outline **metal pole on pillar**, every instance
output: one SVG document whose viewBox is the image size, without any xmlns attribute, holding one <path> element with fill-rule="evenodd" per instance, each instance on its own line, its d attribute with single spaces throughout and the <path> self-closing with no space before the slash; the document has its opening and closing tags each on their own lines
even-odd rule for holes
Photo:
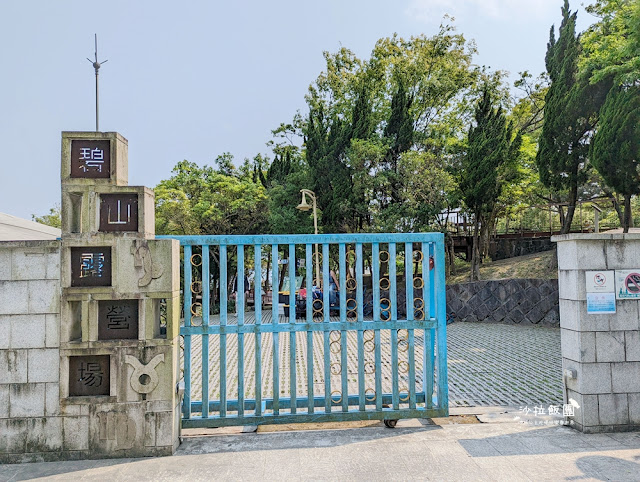
<svg viewBox="0 0 640 482">
<path fill-rule="evenodd" d="M 95 95 L 96 101 L 96 113 L 95 111 L 96 119 L 96 132 L 99 132 L 99 99 L 98 94 L 99 90 L 98 88 L 99 70 L 102 64 L 106 63 L 108 60 L 102 62 L 98 62 L 97 49 L 97 34 L 95 34 L 95 59 L 93 62 L 91 59 L 87 58 L 88 61 L 91 62 L 95 70 L 95 83 L 96 97 Z"/>
</svg>

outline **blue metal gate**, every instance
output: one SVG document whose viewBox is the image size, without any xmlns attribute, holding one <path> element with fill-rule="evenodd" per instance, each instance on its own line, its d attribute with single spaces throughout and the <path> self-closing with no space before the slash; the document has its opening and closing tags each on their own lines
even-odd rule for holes
<svg viewBox="0 0 640 482">
<path fill-rule="evenodd" d="M 179 334 L 183 337 L 183 374 L 184 380 L 183 427 L 215 427 L 231 425 L 376 419 L 395 420 L 402 418 L 448 416 L 445 288 L 443 235 L 438 233 L 413 233 L 409 234 L 351 234 L 223 236 L 178 236 L 183 250 L 183 274 L 184 322 Z"/>
</svg>

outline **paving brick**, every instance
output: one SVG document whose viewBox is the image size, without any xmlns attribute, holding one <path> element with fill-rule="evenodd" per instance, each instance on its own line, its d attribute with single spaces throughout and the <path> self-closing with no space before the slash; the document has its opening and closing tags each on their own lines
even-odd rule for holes
<svg viewBox="0 0 640 482">
<path fill-rule="evenodd" d="M 60 276 L 60 252 L 57 248 L 55 251 L 50 249 L 46 257 L 46 279 L 52 279 L 59 280 Z"/>
<path fill-rule="evenodd" d="M 626 331 L 625 333 L 626 361 L 640 361 L 640 332 L 636 331 Z"/>
<path fill-rule="evenodd" d="M 623 425 L 629 423 L 629 411 L 627 398 L 627 394 L 603 394 L 598 395 L 599 413 L 599 420 L 601 425 Z"/>
<path fill-rule="evenodd" d="M 576 269 L 580 267 L 577 262 L 577 246 L 575 241 L 568 241 L 564 242 L 557 243 L 557 250 L 558 270 L 569 270 Z"/>
<path fill-rule="evenodd" d="M 614 315 L 610 315 L 610 327 L 611 331 L 640 330 L 640 324 L 639 301 L 635 300 L 617 300 L 616 305 L 616 309 L 617 313 Z"/>
<path fill-rule="evenodd" d="M 46 255 L 44 249 L 30 248 L 24 249 L 12 249 L 12 280 L 41 280 L 46 278 Z"/>
<path fill-rule="evenodd" d="M 31 315 L 16 315 L 10 317 L 11 323 L 11 348 L 15 349 L 26 348 L 37 348 L 45 346 L 45 314 L 33 314 Z"/>
<path fill-rule="evenodd" d="M 45 384 L 41 383 L 34 384 L 30 383 L 17 383 L 10 385 L 10 417 L 14 418 L 25 417 L 33 417 L 44 416 L 45 398 Z"/>
<path fill-rule="evenodd" d="M 609 363 L 586 363 L 580 365 L 578 369 L 578 386 L 581 388 L 578 391 L 583 394 L 594 394 L 611 393 L 611 368 Z"/>
<path fill-rule="evenodd" d="M 606 254 L 607 268 L 611 270 L 622 269 L 628 269 L 635 266 L 640 258 L 640 243 L 636 242 L 631 242 L 620 240 L 609 240 L 604 242 L 604 247 Z"/>
<path fill-rule="evenodd" d="M 63 448 L 66 450 L 87 450 L 89 445 L 89 426 L 88 417 L 84 416 L 79 417 L 63 417 Z"/>
<path fill-rule="evenodd" d="M 594 332 L 583 332 L 561 329 L 561 342 L 562 356 L 571 360 L 582 363 L 596 362 L 596 340 Z"/>
<path fill-rule="evenodd" d="M 559 299 L 563 299 L 577 301 L 586 300 L 585 277 L 584 271 L 573 270 L 565 271 L 561 270 L 559 273 L 558 284 L 559 282 Z"/>
<path fill-rule="evenodd" d="M 619 393 L 640 392 L 640 362 L 623 362 L 619 363 L 612 363 L 611 367 L 612 385 L 613 393 Z"/>
<path fill-rule="evenodd" d="M 0 248 L 0 280 L 11 280 L 11 259 L 12 255 L 10 249 Z"/>
<path fill-rule="evenodd" d="M 10 348 L 10 343 L 11 337 L 10 339 L 11 329 L 11 315 L 0 315 L 0 350 L 2 350 Z"/>
<path fill-rule="evenodd" d="M 608 332 L 595 332 L 596 352 L 596 360 L 592 361 L 605 362 L 618 362 L 625 361 L 625 337 L 623 331 L 612 331 Z"/>
<path fill-rule="evenodd" d="M 60 340 L 59 336 L 60 328 L 60 314 L 47 314 L 45 321 L 45 346 L 49 348 L 60 347 Z"/>
<path fill-rule="evenodd" d="M 45 418 L 37 418 L 29 420 L 29 428 L 27 431 L 27 445 L 29 452 L 34 452 L 38 453 L 45 452 L 57 451 L 62 449 L 62 433 L 63 417 L 47 417 Z"/>
<path fill-rule="evenodd" d="M 60 415 L 60 389 L 58 383 L 46 383 L 45 390 L 45 415 L 49 416 L 54 415 Z"/>
<path fill-rule="evenodd" d="M 28 298 L 29 294 L 27 281 L 0 281 L 0 314 L 26 314 L 28 311 Z"/>
<path fill-rule="evenodd" d="M 32 349 L 28 350 L 28 383 L 45 382 L 58 382 L 60 377 L 59 360 L 59 349 Z"/>
</svg>

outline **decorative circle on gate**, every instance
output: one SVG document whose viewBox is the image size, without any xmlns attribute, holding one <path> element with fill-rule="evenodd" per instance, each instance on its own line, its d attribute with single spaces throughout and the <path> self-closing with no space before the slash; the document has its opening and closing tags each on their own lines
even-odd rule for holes
<svg viewBox="0 0 640 482">
<path fill-rule="evenodd" d="M 333 330 L 331 331 L 330 332 L 330 339 L 332 342 L 336 342 L 340 340 L 342 336 L 341 332 L 338 330 Z"/>
<path fill-rule="evenodd" d="M 363 347 L 366 352 L 372 352 L 374 351 L 376 346 L 375 341 L 371 340 L 368 340 L 363 343 Z"/>
<path fill-rule="evenodd" d="M 314 321 L 319 322 L 317 321 L 322 321 L 323 309 L 323 301 L 320 299 L 314 299 L 312 303 Z M 319 320 L 317 319 L 320 318 Z"/>
<path fill-rule="evenodd" d="M 196 253 L 191 256 L 190 261 L 192 265 L 197 267 L 202 265 L 202 257 L 200 254 Z M 194 261 L 195 258 L 196 260 L 197 258 L 198 262 Z"/>
<path fill-rule="evenodd" d="M 416 289 L 422 289 L 424 285 L 424 282 L 422 278 L 420 277 L 414 277 L 413 280 L 413 287 Z"/>
<path fill-rule="evenodd" d="M 382 298 L 380 301 L 380 316 L 383 322 L 384 321 L 389 321 L 391 317 L 390 314 L 391 303 L 389 299 L 387 298 Z"/>
<path fill-rule="evenodd" d="M 357 287 L 357 282 L 355 278 L 350 278 L 346 280 L 346 289 L 349 291 L 354 291 Z"/>
<path fill-rule="evenodd" d="M 407 352 L 409 348 L 409 343 L 405 340 L 400 340 L 397 345 L 400 352 Z"/>
<path fill-rule="evenodd" d="M 410 393 L 408 388 L 406 387 L 402 387 L 404 388 L 399 389 L 398 396 L 399 394 L 399 400 L 402 402 L 408 402 L 410 398 Z"/>
<path fill-rule="evenodd" d="M 355 322 L 357 319 L 357 314 L 356 310 L 351 310 L 347 312 L 347 319 L 352 322 Z"/>
<path fill-rule="evenodd" d="M 424 302 L 423 298 L 414 298 L 413 305 L 415 310 L 422 310 L 424 307 Z"/>
<path fill-rule="evenodd" d="M 355 300 L 356 299 L 350 298 L 346 300 L 346 307 L 347 311 L 355 311 L 357 308 L 357 301 Z"/>
<path fill-rule="evenodd" d="M 398 371 L 401 373 L 407 373 L 409 370 L 409 366 L 408 362 L 402 360 L 398 362 Z"/>
<path fill-rule="evenodd" d="M 390 287 L 390 282 L 388 278 L 381 278 L 379 281 L 379 286 L 381 290 L 385 291 L 389 289 Z"/>
<path fill-rule="evenodd" d="M 365 330 L 363 333 L 364 342 L 365 341 L 370 341 L 374 340 L 375 336 L 375 332 L 372 330 Z"/>
<path fill-rule="evenodd" d="M 364 364 L 364 370 L 365 374 L 369 375 L 375 373 L 375 365 L 373 362 L 369 361 Z"/>
<path fill-rule="evenodd" d="M 385 263 L 389 261 L 390 259 L 390 255 L 388 251 L 384 250 L 383 250 L 379 252 L 379 261 L 383 263 Z"/>
<path fill-rule="evenodd" d="M 425 319 L 425 315 L 424 310 L 420 309 L 416 309 L 414 312 L 414 316 L 415 320 L 420 321 L 424 320 Z"/>
<path fill-rule="evenodd" d="M 414 261 L 419 262 L 421 262 L 423 259 L 423 254 L 421 250 L 415 250 L 414 249 L 413 254 Z"/>
<path fill-rule="evenodd" d="M 332 363 L 330 367 L 331 374 L 336 375 L 340 375 L 342 371 L 342 367 L 340 363 L 334 362 L 336 363 Z"/>
<path fill-rule="evenodd" d="M 330 343 L 330 351 L 335 354 L 339 353 L 341 350 L 341 346 L 340 342 L 336 341 L 334 341 Z"/>
<path fill-rule="evenodd" d="M 338 390 L 335 390 L 331 392 L 331 399 L 333 403 L 338 404 L 342 401 L 342 392 Z M 334 396 L 339 398 L 334 398 Z"/>
<path fill-rule="evenodd" d="M 200 281 L 196 280 L 191 283 L 190 288 L 191 292 L 195 294 L 198 294 L 202 292 L 202 284 Z"/>
<path fill-rule="evenodd" d="M 372 402 L 376 400 L 376 393 L 374 389 L 372 388 L 368 388 L 366 389 L 365 390 L 365 400 L 369 402 Z"/>
<path fill-rule="evenodd" d="M 398 341 L 408 341 L 409 336 L 408 331 L 407 329 L 398 329 L 397 331 Z"/>
<path fill-rule="evenodd" d="M 202 304 L 199 302 L 197 302 L 192 304 L 190 310 L 192 315 L 195 316 L 201 316 L 202 314 Z"/>
</svg>

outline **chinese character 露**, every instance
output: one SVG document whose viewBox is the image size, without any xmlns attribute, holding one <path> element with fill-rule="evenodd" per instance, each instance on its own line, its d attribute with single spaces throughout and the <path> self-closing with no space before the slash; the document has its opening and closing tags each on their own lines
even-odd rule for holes
<svg viewBox="0 0 640 482">
<path fill-rule="evenodd" d="M 129 329 L 129 320 L 130 316 L 125 313 L 125 309 L 121 306 L 110 306 L 106 315 L 108 322 L 108 328 L 117 330 L 122 329 Z"/>
<path fill-rule="evenodd" d="M 90 169 L 98 172 L 102 172 L 102 166 L 104 163 L 104 152 L 102 149 L 94 148 L 95 149 L 87 148 L 80 148 L 80 161 L 84 161 L 80 167 L 85 173 Z"/>
<path fill-rule="evenodd" d="M 84 385 L 91 386 L 99 386 L 102 384 L 103 376 L 104 375 L 99 363 L 91 362 L 86 363 L 81 362 L 78 370 L 79 374 L 79 378 L 78 381 L 83 382 Z"/>
<path fill-rule="evenodd" d="M 81 267 L 80 278 L 95 277 L 102 277 L 104 268 L 105 258 L 104 253 L 81 253 Z"/>
</svg>

